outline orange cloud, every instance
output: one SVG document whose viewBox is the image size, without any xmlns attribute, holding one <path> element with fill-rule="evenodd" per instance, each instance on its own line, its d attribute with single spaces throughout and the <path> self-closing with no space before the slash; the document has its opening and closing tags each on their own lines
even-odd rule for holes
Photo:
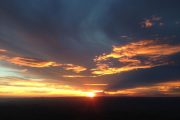
<svg viewBox="0 0 180 120">
<path fill-rule="evenodd" d="M 22 57 L 14 57 L 7 55 L 0 55 L 0 60 L 1 60 L 14 64 L 21 66 L 32 67 L 39 67 L 37 68 L 45 67 L 49 67 L 54 66 L 52 67 L 58 66 L 62 66 L 62 64 L 58 64 L 58 63 L 52 61 L 48 61 L 39 59 L 32 58 Z"/>
<path fill-rule="evenodd" d="M 61 64 L 53 61 L 49 61 L 40 59 L 33 58 L 21 57 L 17 57 L 6 55 L 2 54 L 4 55 L 0 55 L 0 60 L 2 60 L 16 65 L 28 67 L 42 68 L 47 67 L 62 67 L 66 70 L 71 70 L 75 72 L 75 73 L 79 73 L 86 70 L 88 68 L 86 68 L 82 66 L 71 64 Z M 1 52 L 3 53 L 7 51 L 5 50 L 4 50 L 0 49 L 0 54 Z"/>
<path fill-rule="evenodd" d="M 3 53 L 7 51 L 3 49 L 0 49 L 0 53 Z"/>
<path fill-rule="evenodd" d="M 68 78 L 79 78 L 92 77 L 98 77 L 96 76 L 92 76 L 80 75 L 63 75 L 63 77 Z"/>
<path fill-rule="evenodd" d="M 38 68 L 44 67 L 48 67 L 53 66 L 53 67 L 57 66 L 61 66 L 63 64 L 59 64 L 55 62 L 51 61 L 47 61 L 36 59 L 28 58 L 18 57 L 15 57 L 5 60 L 11 63 L 22 66 L 33 67 L 40 67 Z"/>
<path fill-rule="evenodd" d="M 109 84 L 97 84 L 93 83 L 95 84 L 85 84 L 83 85 L 90 86 L 107 86 Z"/>
<path fill-rule="evenodd" d="M 177 96 L 178 95 L 179 97 L 180 93 L 180 81 L 170 81 L 172 82 L 167 82 L 155 84 L 151 86 L 145 86 L 133 88 L 120 90 L 114 91 L 105 91 L 104 93 L 108 95 L 119 95 L 134 96 L 143 96 L 154 95 L 158 94 L 163 95 L 173 95 Z M 177 89 L 177 93 L 176 91 Z"/>
<path fill-rule="evenodd" d="M 110 74 L 114 74 L 126 71 L 134 70 L 136 69 L 149 68 L 166 64 L 168 64 L 168 62 L 164 57 L 180 52 L 180 45 L 172 45 L 161 43 L 157 42 L 159 41 L 151 40 L 142 40 L 137 42 L 126 44 L 128 45 L 114 46 L 113 47 L 112 52 L 108 54 L 103 54 L 99 56 L 97 56 L 94 60 L 96 64 L 96 68 L 92 69 L 92 74 L 103 75 Z M 118 61 L 118 63 L 122 66 L 118 67 L 113 67 L 113 63 L 112 63 L 111 59 L 114 59 Z"/>
<path fill-rule="evenodd" d="M 79 73 L 86 70 L 88 69 L 82 66 L 75 65 L 71 64 L 64 64 L 63 67 L 65 70 L 71 70 L 77 73 Z"/>
</svg>

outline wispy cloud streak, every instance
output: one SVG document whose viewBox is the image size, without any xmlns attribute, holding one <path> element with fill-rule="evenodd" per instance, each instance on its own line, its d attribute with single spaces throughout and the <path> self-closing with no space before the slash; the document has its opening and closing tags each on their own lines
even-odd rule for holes
<svg viewBox="0 0 180 120">
<path fill-rule="evenodd" d="M 5 61 L 16 65 L 28 67 L 40 68 L 53 67 L 61 67 L 65 69 L 66 70 L 70 70 L 76 73 L 79 73 L 86 70 L 86 68 L 82 66 L 71 64 L 66 64 L 58 63 L 54 61 L 43 60 L 41 59 L 34 58 L 24 57 L 14 56 L 6 54 L 7 51 L 2 49 L 1 48 L 0 52 L 4 54 L 0 54 L 0 59 L 1 61 Z"/>
</svg>

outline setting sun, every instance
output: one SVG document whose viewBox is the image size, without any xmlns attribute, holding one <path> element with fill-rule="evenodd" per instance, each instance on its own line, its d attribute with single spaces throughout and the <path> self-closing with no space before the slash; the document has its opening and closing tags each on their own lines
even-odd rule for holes
<svg viewBox="0 0 180 120">
<path fill-rule="evenodd" d="M 96 94 L 92 92 L 88 92 L 90 93 L 87 93 L 87 97 L 95 97 L 96 95 Z"/>
</svg>

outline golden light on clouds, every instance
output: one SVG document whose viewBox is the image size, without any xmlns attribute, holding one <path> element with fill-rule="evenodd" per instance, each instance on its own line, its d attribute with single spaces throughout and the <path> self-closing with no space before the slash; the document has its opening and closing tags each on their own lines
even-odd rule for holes
<svg viewBox="0 0 180 120">
<path fill-rule="evenodd" d="M 41 68 L 42 67 L 48 67 L 53 66 L 53 67 L 57 66 L 61 66 L 61 64 L 57 64 L 56 62 L 48 61 L 44 61 L 35 59 L 27 58 L 17 57 L 13 57 L 15 58 L 8 59 L 7 61 L 14 64 L 22 66 L 35 67 Z"/>
<path fill-rule="evenodd" d="M 53 61 L 49 60 L 45 60 L 34 58 L 23 57 L 17 56 L 3 49 L 0 49 L 0 61 L 5 61 L 5 62 L 19 66 L 23 66 L 25 68 L 21 69 L 15 70 L 22 78 L 25 73 L 29 74 L 29 67 L 34 68 L 50 68 L 52 67 L 61 68 L 66 71 L 70 71 L 75 72 L 71 74 L 66 73 L 61 75 L 62 78 L 69 78 L 70 80 L 76 78 L 81 78 L 95 79 L 104 75 L 121 73 L 122 72 L 130 71 L 138 69 L 144 69 L 151 68 L 157 66 L 165 65 L 169 64 L 168 57 L 175 54 L 180 52 L 180 45 L 173 45 L 160 42 L 156 40 L 142 40 L 136 42 L 130 43 L 123 45 L 112 46 L 112 51 L 109 53 L 105 53 L 101 55 L 95 57 L 94 62 L 96 67 L 89 69 L 83 66 L 72 64 L 60 63 Z M 71 85 L 62 84 L 58 83 L 51 83 L 51 81 L 27 80 L 10 80 L 6 79 L 0 81 L 0 95 L 3 96 L 86 96 L 90 93 L 96 94 L 97 93 L 102 93 L 108 95 L 143 95 L 155 92 L 162 94 L 172 95 L 171 91 L 180 88 L 179 82 L 163 83 L 150 86 L 144 86 L 126 89 L 114 91 L 107 91 L 103 92 L 103 89 L 105 89 L 112 83 L 106 82 L 108 83 L 100 82 L 90 82 L 86 80 L 80 84 L 75 87 Z M 7 75 L 11 73 L 6 70 L 6 74 L 4 71 L 3 75 Z M 83 71 L 87 71 L 87 72 L 84 76 Z M 15 74 L 10 74 L 17 76 L 15 72 Z"/>
<path fill-rule="evenodd" d="M 88 68 L 86 68 L 82 66 L 71 64 L 64 64 L 58 63 L 54 61 L 49 61 L 35 58 L 19 57 L 15 56 L 11 56 L 7 54 L 2 54 L 2 55 L 0 54 L 0 61 L 6 61 L 6 62 L 20 66 L 31 67 L 39 68 L 54 67 L 61 67 L 65 69 L 66 70 L 70 70 L 76 73 L 79 73 L 86 70 Z M 6 50 L 2 49 L 0 49 L 0 53 L 2 52 L 3 53 L 7 52 Z"/>
<path fill-rule="evenodd" d="M 180 45 L 173 45 L 162 43 L 157 42 L 159 41 L 153 40 L 143 40 L 136 42 L 127 44 L 125 45 L 117 46 L 113 46 L 112 51 L 111 53 L 105 54 L 105 53 L 95 58 L 94 61 L 96 64 L 96 68 L 92 69 L 92 74 L 103 75 L 110 74 L 114 74 L 126 71 L 135 70 L 135 69 L 150 68 L 166 64 L 168 64 L 168 60 L 164 57 L 175 54 L 179 52 L 180 52 Z M 115 59 L 119 64 L 120 67 L 113 67 L 111 59 Z"/>
<path fill-rule="evenodd" d="M 2 81 L 1 79 L 0 88 L 0 96 L 17 96 L 21 97 L 25 96 L 30 97 L 35 96 L 39 97 L 40 96 L 88 96 L 86 95 L 92 91 L 93 92 L 95 91 L 89 90 L 80 90 L 76 89 L 71 86 L 67 85 L 63 85 L 56 83 L 51 83 L 43 81 L 39 82 L 39 81 L 14 80 L 6 80 Z"/>
<path fill-rule="evenodd" d="M 65 64 L 63 65 L 65 70 L 71 70 L 77 73 L 79 73 L 86 70 L 88 69 L 82 66 L 75 65 L 71 64 Z"/>
<path fill-rule="evenodd" d="M 0 96 L 18 96 L 22 97 L 24 96 L 28 97 L 37 96 L 37 97 L 44 96 L 86 96 L 86 94 L 89 93 L 81 90 L 63 89 L 59 89 L 50 87 L 26 87 L 10 86 L 0 86 L 0 91 L 1 89 Z"/>
<path fill-rule="evenodd" d="M 100 84 L 96 83 L 98 84 L 95 83 L 93 84 L 85 84 L 83 85 L 90 86 L 107 86 L 109 84 Z"/>
<path fill-rule="evenodd" d="M 89 78 L 93 77 L 91 78 L 96 77 L 98 76 L 95 76 L 91 75 L 93 76 L 81 75 L 63 75 L 63 77 L 68 78 L 86 78 L 91 77 Z"/>
<path fill-rule="evenodd" d="M 55 62 L 51 61 L 47 61 L 38 59 L 31 58 L 19 57 L 11 57 L 7 55 L 0 55 L 0 60 L 2 60 L 16 65 L 30 67 L 38 67 L 36 68 L 47 67 L 56 66 L 60 66 L 62 65 Z"/>
<path fill-rule="evenodd" d="M 3 53 L 7 51 L 3 49 L 0 49 L 0 53 Z"/>
<path fill-rule="evenodd" d="M 144 0 L 112 0 L 78 0 L 71 2 L 68 0 L 29 0 L 28 2 L 24 0 L 13 0 L 10 2 L 7 0 L 0 0 L 0 96 L 53 96 L 86 96 L 89 94 L 95 94 L 96 96 L 113 95 L 141 95 L 164 94 L 162 95 L 180 94 L 179 89 L 179 83 L 173 80 L 180 80 L 180 15 L 178 11 L 180 8 L 177 3 L 178 0 L 173 1 L 169 0 L 157 0 L 152 1 Z"/>
<path fill-rule="evenodd" d="M 105 91 L 104 93 L 108 95 L 118 95 L 133 96 L 143 96 L 156 95 L 154 96 L 159 95 L 179 95 L 180 91 L 180 81 L 173 81 L 169 82 L 159 83 L 152 85 L 148 86 L 144 86 L 132 88 L 119 90 L 115 91 Z"/>
</svg>

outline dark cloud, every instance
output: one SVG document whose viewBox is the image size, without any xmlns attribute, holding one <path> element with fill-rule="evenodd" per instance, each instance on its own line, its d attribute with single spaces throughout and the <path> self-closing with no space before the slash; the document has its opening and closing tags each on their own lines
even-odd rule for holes
<svg viewBox="0 0 180 120">
<path fill-rule="evenodd" d="M 180 66 L 178 65 L 173 65 L 171 66 L 164 66 L 156 67 L 148 69 L 138 70 L 130 72 L 119 74 L 121 75 L 116 75 L 116 77 L 113 77 L 114 81 L 111 86 L 109 86 L 108 90 L 130 88 L 142 86 L 147 86 L 163 82 L 178 80 L 180 79 L 180 70 L 179 72 Z"/>
<path fill-rule="evenodd" d="M 90 1 L 84 1 L 80 0 L 75 2 L 71 1 L 52 1 L 48 0 L 44 1 L 39 1 L 7 1 L 2 4 L 1 11 L 5 14 L 4 16 L 12 19 L 12 24 L 16 23 L 19 28 L 14 28 L 17 32 L 16 38 L 13 38 L 18 40 L 11 41 L 11 44 L 15 44 L 18 47 L 22 46 L 26 50 L 38 53 L 38 55 L 47 54 L 47 56 L 57 60 L 65 61 L 69 61 L 69 63 L 73 57 L 73 62 L 77 62 L 84 59 L 88 60 L 94 56 L 98 52 L 103 52 L 106 48 L 110 47 L 112 43 L 107 36 L 103 31 L 101 24 L 106 13 L 110 5 L 108 1 L 94 1 L 88 2 Z M 5 26 L 9 33 L 9 34 L 13 34 L 12 32 L 14 25 L 8 25 L 10 26 Z M 28 45 L 34 46 L 34 51 L 28 49 Z M 82 56 L 78 60 L 74 54 L 78 54 Z M 88 52 L 89 54 L 88 56 L 83 52 Z M 17 45 L 17 42 L 22 44 Z M 4 23 L 4 21 L 1 22 Z M 58 55 L 61 54 L 61 56 Z"/>
</svg>

